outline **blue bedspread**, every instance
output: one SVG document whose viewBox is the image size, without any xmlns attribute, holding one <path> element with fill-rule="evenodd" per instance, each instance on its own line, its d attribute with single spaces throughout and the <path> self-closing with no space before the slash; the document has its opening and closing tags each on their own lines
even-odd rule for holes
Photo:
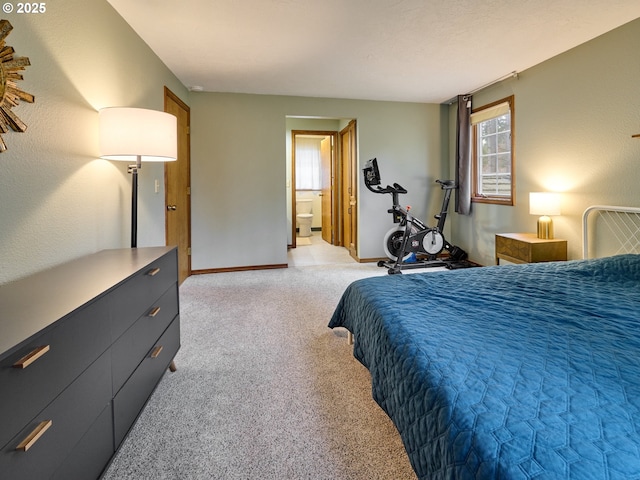
<svg viewBox="0 0 640 480">
<path fill-rule="evenodd" d="M 346 290 L 328 326 L 345 327 L 354 334 L 354 355 L 371 371 L 373 398 L 387 412 L 399 431 L 413 467 L 420 479 L 640 479 L 640 255 L 622 255 L 606 259 L 480 268 L 441 272 L 375 277 L 354 282 Z"/>
</svg>

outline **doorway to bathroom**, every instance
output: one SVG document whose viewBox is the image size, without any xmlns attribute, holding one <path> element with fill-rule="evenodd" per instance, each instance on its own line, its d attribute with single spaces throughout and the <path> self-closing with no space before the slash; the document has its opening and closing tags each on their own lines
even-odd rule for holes
<svg viewBox="0 0 640 480">
<path fill-rule="evenodd" d="M 303 242 L 308 242 L 313 230 L 320 231 L 323 240 L 332 245 L 339 245 L 336 224 L 339 217 L 337 207 L 339 203 L 336 197 L 336 179 L 338 170 L 337 147 L 338 131 L 298 130 L 291 130 L 292 160 L 291 165 L 292 191 L 292 249 Z"/>
</svg>

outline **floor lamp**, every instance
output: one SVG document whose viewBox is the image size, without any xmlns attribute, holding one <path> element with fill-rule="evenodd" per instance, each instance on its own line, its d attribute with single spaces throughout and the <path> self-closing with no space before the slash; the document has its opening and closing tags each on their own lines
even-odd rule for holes
<svg viewBox="0 0 640 480">
<path fill-rule="evenodd" d="M 137 214 L 138 192 L 138 172 L 142 166 L 142 162 L 150 161 L 155 162 L 175 161 L 177 157 L 177 120 L 174 115 L 159 111 L 136 108 L 120 107 L 103 108 L 99 112 L 100 158 L 111 160 L 134 162 L 128 166 L 128 173 L 132 173 L 131 234 L 131 248 L 137 248 Z"/>
</svg>

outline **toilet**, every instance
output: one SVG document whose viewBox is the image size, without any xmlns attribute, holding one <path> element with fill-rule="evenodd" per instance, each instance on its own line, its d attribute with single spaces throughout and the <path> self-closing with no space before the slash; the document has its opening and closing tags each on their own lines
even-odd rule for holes
<svg viewBox="0 0 640 480">
<path fill-rule="evenodd" d="M 301 237 L 307 237 L 311 236 L 311 227 L 313 218 L 312 209 L 312 198 L 302 198 L 296 200 L 296 218 L 299 231 L 298 235 Z"/>
</svg>

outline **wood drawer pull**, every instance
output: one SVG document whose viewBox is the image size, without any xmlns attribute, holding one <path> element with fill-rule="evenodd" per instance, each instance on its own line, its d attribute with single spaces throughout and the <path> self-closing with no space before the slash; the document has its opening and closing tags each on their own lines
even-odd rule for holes
<svg viewBox="0 0 640 480">
<path fill-rule="evenodd" d="M 151 358 L 154 359 L 158 357 L 163 349 L 163 346 L 161 345 L 154 348 L 151 354 Z"/>
<path fill-rule="evenodd" d="M 154 317 L 160 312 L 161 308 L 157 306 L 155 308 L 154 306 L 148 314 L 148 317 Z"/>
<path fill-rule="evenodd" d="M 147 274 L 149 276 L 154 276 L 160 272 L 160 270 L 159 266 L 148 271 Z"/>
<path fill-rule="evenodd" d="M 25 452 L 33 446 L 37 441 L 52 425 L 52 420 L 45 420 L 40 423 L 16 448 L 16 450 Z"/>
<path fill-rule="evenodd" d="M 47 345 L 37 347 L 32 351 L 20 359 L 15 363 L 13 365 L 14 368 L 19 368 L 23 369 L 27 367 L 41 357 L 50 350 L 50 346 Z"/>
</svg>

